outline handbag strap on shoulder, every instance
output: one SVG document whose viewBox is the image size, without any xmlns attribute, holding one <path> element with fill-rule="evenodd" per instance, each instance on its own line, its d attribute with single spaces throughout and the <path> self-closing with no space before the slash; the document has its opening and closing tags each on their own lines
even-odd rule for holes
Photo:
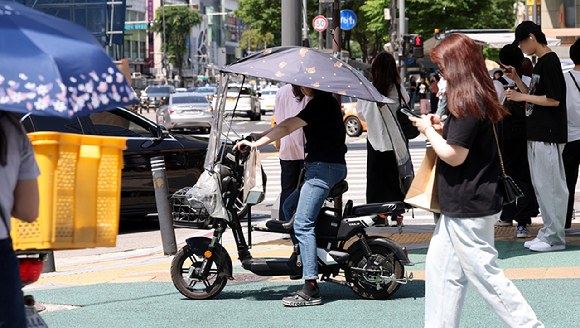
<svg viewBox="0 0 580 328">
<path fill-rule="evenodd" d="M 501 152 L 500 148 L 497 134 L 494 123 L 491 123 L 492 125 L 493 130 L 497 147 L 502 171 L 502 176 L 505 177 L 506 175 L 504 166 Z"/>
</svg>

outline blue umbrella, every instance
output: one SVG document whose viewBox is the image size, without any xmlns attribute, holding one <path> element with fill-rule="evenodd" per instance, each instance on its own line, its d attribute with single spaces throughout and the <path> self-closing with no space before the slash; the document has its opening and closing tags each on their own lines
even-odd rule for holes
<svg viewBox="0 0 580 328">
<path fill-rule="evenodd" d="M 0 1 L 0 110 L 48 116 L 72 117 L 86 115 L 136 103 L 136 96 L 123 75 L 102 48 L 100 44 L 86 28 L 72 22 L 50 16 L 14 2 Z"/>
</svg>

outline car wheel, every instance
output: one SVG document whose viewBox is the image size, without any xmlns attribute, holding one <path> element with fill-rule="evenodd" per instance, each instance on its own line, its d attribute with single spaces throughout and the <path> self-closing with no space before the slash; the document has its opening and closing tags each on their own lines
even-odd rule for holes
<svg viewBox="0 0 580 328">
<path fill-rule="evenodd" d="M 358 118 L 354 117 L 355 116 L 350 116 L 345 120 L 344 125 L 345 123 L 346 132 L 349 137 L 357 137 L 361 135 L 362 133 L 362 127 L 361 123 Z"/>
</svg>

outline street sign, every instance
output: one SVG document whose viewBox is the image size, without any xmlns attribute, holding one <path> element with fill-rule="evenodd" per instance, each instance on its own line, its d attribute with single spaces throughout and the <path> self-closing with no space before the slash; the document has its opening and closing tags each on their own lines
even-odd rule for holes
<svg viewBox="0 0 580 328">
<path fill-rule="evenodd" d="M 328 21 L 324 16 L 318 15 L 320 16 L 316 16 L 313 20 L 313 25 L 314 29 L 320 32 L 324 31 L 328 26 Z"/>
<path fill-rule="evenodd" d="M 351 10 L 342 10 L 340 14 L 340 21 L 341 29 L 346 30 L 348 30 L 353 29 L 357 22 L 357 18 L 355 13 Z"/>
</svg>

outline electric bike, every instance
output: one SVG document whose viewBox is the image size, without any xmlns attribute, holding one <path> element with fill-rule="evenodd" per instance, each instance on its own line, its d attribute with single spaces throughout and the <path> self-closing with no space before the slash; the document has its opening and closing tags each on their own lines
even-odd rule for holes
<svg viewBox="0 0 580 328">
<path fill-rule="evenodd" d="M 207 189 L 220 191 L 197 202 L 187 195 L 187 189 L 173 195 L 173 213 L 176 224 L 199 228 L 210 228 L 214 230 L 212 238 L 196 237 L 186 239 L 186 245 L 177 252 L 171 264 L 171 278 L 176 288 L 186 297 L 199 300 L 212 298 L 221 292 L 229 280 L 234 279 L 231 258 L 220 242 L 228 226 L 234 235 L 239 259 L 244 269 L 261 276 L 288 276 L 292 278 L 301 278 L 302 264 L 299 247 L 295 246 L 292 255 L 286 258 L 254 258 L 250 252 L 252 231 L 293 234 L 293 220 L 286 222 L 271 220 L 255 226 L 251 226 L 251 206 L 248 212 L 248 243 L 245 238 L 235 205 L 240 193 L 244 177 L 243 165 L 249 154 L 235 151 L 213 165 L 213 172 L 204 172 L 217 184 Z M 412 274 L 406 275 L 405 267 L 414 265 L 409 259 L 405 249 L 387 237 L 367 236 L 366 227 L 388 224 L 388 217 L 399 218 L 406 210 L 403 202 L 391 202 L 353 206 L 352 200 L 348 201 L 342 211 L 341 197 L 348 189 L 348 183 L 343 180 L 334 186 L 318 216 L 315 230 L 317 241 L 318 270 L 322 280 L 349 287 L 359 296 L 369 299 L 386 299 L 395 293 L 399 287 L 412 279 Z M 220 206 L 220 201 L 225 211 L 210 210 Z"/>
</svg>

